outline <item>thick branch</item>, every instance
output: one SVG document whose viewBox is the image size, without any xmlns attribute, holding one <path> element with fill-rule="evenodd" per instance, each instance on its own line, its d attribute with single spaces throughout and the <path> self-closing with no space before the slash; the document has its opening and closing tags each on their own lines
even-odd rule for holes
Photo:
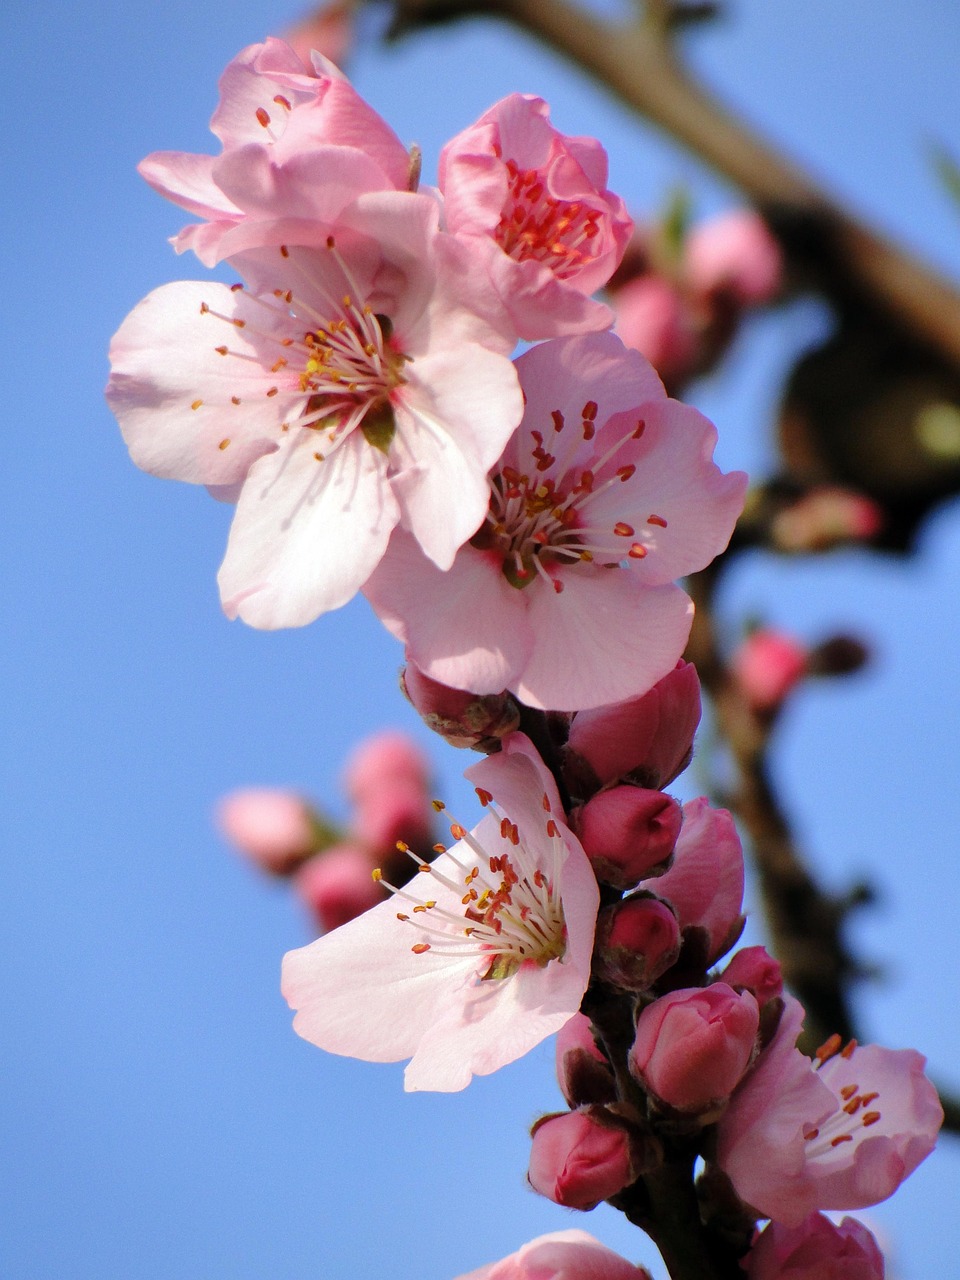
<svg viewBox="0 0 960 1280">
<path fill-rule="evenodd" d="M 471 16 L 499 16 L 532 34 L 596 77 L 618 96 L 741 188 L 763 211 L 783 240 L 794 266 L 813 275 L 816 286 L 841 307 L 866 304 L 885 313 L 894 325 L 936 349 L 954 364 L 960 364 L 960 294 L 925 265 L 860 222 L 830 198 L 799 168 L 788 162 L 689 76 L 674 53 L 671 34 L 678 9 L 666 0 L 648 0 L 644 18 L 627 26 L 608 23 L 565 0 L 395 0 L 394 34 L 433 23 Z"/>
</svg>

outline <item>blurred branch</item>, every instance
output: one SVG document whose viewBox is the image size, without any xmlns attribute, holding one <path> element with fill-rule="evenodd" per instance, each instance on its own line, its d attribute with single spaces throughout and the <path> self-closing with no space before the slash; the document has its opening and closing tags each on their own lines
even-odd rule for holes
<svg viewBox="0 0 960 1280">
<path fill-rule="evenodd" d="M 960 365 L 960 294 L 925 264 L 870 229 L 825 194 L 803 170 L 789 162 L 690 77 L 674 50 L 674 27 L 684 24 L 685 7 L 667 0 L 648 0 L 641 17 L 631 24 L 612 24 L 565 0 L 392 0 L 391 39 L 421 28 L 473 16 L 499 17 L 530 33 L 596 77 L 616 95 L 732 181 L 759 207 L 783 242 L 793 267 L 841 308 L 869 306 L 881 310 L 894 327 L 933 348 L 954 365 Z M 694 6 L 692 16 L 705 17 L 704 6 Z"/>
</svg>

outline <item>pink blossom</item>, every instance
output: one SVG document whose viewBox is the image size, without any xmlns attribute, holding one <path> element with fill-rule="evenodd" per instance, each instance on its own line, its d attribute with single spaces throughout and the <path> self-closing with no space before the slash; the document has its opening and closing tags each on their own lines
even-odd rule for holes
<svg viewBox="0 0 960 1280">
<path fill-rule="evenodd" d="M 749 633 L 731 659 L 731 671 L 736 682 L 747 701 L 757 712 L 768 713 L 777 709 L 807 671 L 808 659 L 807 649 L 790 635 L 770 628 L 762 628 Z"/>
<path fill-rule="evenodd" d="M 821 1214 L 814 1212 L 793 1228 L 771 1221 L 755 1242 L 746 1261 L 748 1280 L 884 1280 L 885 1268 L 883 1256 L 873 1235 L 863 1224 L 847 1216 L 837 1225 Z"/>
<path fill-rule="evenodd" d="M 334 64 L 314 53 L 310 69 L 284 41 L 271 37 L 265 43 L 248 46 L 230 63 L 220 81 L 221 100 L 210 125 L 223 147 L 220 157 L 180 152 L 156 152 L 141 162 L 140 172 L 156 191 L 207 221 L 183 229 L 173 242 L 179 252 L 191 247 L 208 267 L 224 256 L 223 238 L 246 217 L 324 216 L 331 195 L 347 184 L 355 197 L 363 191 L 406 190 L 410 163 L 408 153 L 388 125 L 359 96 Z"/>
<path fill-rule="evenodd" d="M 691 229 L 684 244 L 684 267 L 689 288 L 702 295 L 725 290 L 739 306 L 759 305 L 771 301 L 781 287 L 783 271 L 783 256 L 778 243 L 761 217 L 751 209 L 739 209 L 703 222 Z"/>
<path fill-rule="evenodd" d="M 338 928 L 384 900 L 386 891 L 373 878 L 374 863 L 369 850 L 351 842 L 330 847 L 303 864 L 294 878 L 294 889 L 314 915 L 323 932 Z"/>
<path fill-rule="evenodd" d="M 667 399 L 651 366 L 608 333 L 544 342 L 516 361 L 526 403 L 523 421 L 493 472 L 487 519 L 445 573 L 427 560 L 410 536 L 400 530 L 365 590 L 380 618 L 407 645 L 409 657 L 434 680 L 480 693 L 509 689 L 533 707 L 571 710 L 638 696 L 673 668 L 687 640 L 693 605 L 673 580 L 708 563 L 725 547 L 742 504 L 746 476 L 721 473 L 711 460 L 716 430 L 695 409 Z"/>
<path fill-rule="evenodd" d="M 454 822 L 455 844 L 389 901 L 312 944 L 284 957 L 283 992 L 297 1013 L 293 1026 L 301 1036 L 328 1051 L 382 1063 L 411 1058 L 404 1077 L 407 1090 L 455 1091 L 464 1088 L 474 1074 L 486 1074 L 518 1058 L 565 1023 L 578 1008 L 587 985 L 599 895 L 596 881 L 581 847 L 562 822 L 563 812 L 553 779 L 526 738 L 515 733 L 499 752 L 466 771 L 488 813 L 471 834 Z"/>
<path fill-rule="evenodd" d="M 487 473 L 521 416 L 521 398 L 514 370 L 503 354 L 505 339 L 478 316 L 484 274 L 471 271 L 470 252 L 438 232 L 438 210 L 432 198 L 385 191 L 360 197 L 338 212 L 332 223 L 243 223 L 230 233 L 250 289 L 211 282 L 167 284 L 148 296 L 127 318 L 111 344 L 113 372 L 106 392 L 136 464 L 157 475 L 229 488 L 240 495 L 219 580 L 224 610 L 261 629 L 301 625 L 349 600 L 376 567 L 394 526 L 402 522 L 415 545 L 443 570 L 485 518 L 489 500 Z M 285 229 L 301 236 L 300 244 L 281 243 Z"/>
<path fill-rule="evenodd" d="M 625 785 L 600 791 L 572 815 L 573 825 L 600 881 L 622 890 L 633 888 L 642 877 L 653 873 L 670 859 L 681 829 L 682 811 L 677 801 L 660 791 Z"/>
<path fill-rule="evenodd" d="M 581 784 L 585 774 L 589 774 L 589 791 L 629 777 L 657 790 L 667 785 L 689 764 L 695 732 L 701 716 L 700 684 L 694 664 L 681 660 L 645 694 L 626 701 L 579 712 L 572 719 L 566 750 L 566 772 Z"/>
<path fill-rule="evenodd" d="M 675 385 L 687 377 L 697 363 L 700 349 L 700 337 L 694 315 L 688 302 L 675 285 L 660 275 L 650 274 L 636 277 L 611 294 L 611 303 L 616 314 L 615 330 L 627 346 L 638 351 L 647 358 L 668 385 Z"/>
<path fill-rule="evenodd" d="M 642 991 L 651 985 L 677 961 L 681 946 L 680 932 L 676 916 L 667 904 L 653 897 L 637 896 L 605 907 L 599 914 L 595 947 L 595 967 L 598 975 L 611 985 L 627 990 Z"/>
<path fill-rule="evenodd" d="M 567 1230 L 538 1237 L 507 1257 L 460 1276 L 456 1280 L 652 1280 L 644 1267 L 636 1267 L 611 1251 L 585 1232 L 578 1230 Z"/>
<path fill-rule="evenodd" d="M 232 792 L 221 799 L 217 809 L 217 821 L 224 835 L 242 852 L 268 872 L 281 875 L 287 874 L 317 848 L 317 833 L 311 809 L 302 797 L 290 791 L 266 788 L 249 788 Z"/>
<path fill-rule="evenodd" d="M 731 815 L 725 810 L 713 808 L 704 797 L 683 805 L 683 823 L 671 867 L 661 876 L 641 882 L 641 887 L 668 901 L 675 909 L 682 930 L 698 929 L 703 931 L 706 951 L 705 962 L 710 965 L 734 944 L 743 927 L 742 904 L 744 885 L 744 864 L 741 844 Z"/>
<path fill-rule="evenodd" d="M 610 310 L 588 296 L 607 282 L 622 257 L 633 226 L 621 199 L 607 189 L 607 156 L 597 140 L 560 134 L 549 122 L 547 103 L 528 95 L 512 94 L 499 102 L 443 148 L 439 166 L 439 184 L 444 196 L 446 225 L 454 235 L 493 239 L 500 252 L 490 261 L 493 278 L 520 337 L 530 340 L 608 327 Z"/>
<path fill-rule="evenodd" d="M 698 1114 L 708 1112 L 729 1097 L 754 1058 L 759 1021 L 758 1003 L 749 992 L 739 994 L 722 982 L 703 987 L 672 991 L 645 1007 L 638 1018 L 636 1037 L 628 1058 L 631 1072 L 659 1099 L 679 1111 Z"/>
<path fill-rule="evenodd" d="M 630 1184 L 636 1177 L 628 1134 L 623 1128 L 604 1122 L 602 1110 L 589 1107 L 546 1117 L 533 1128 L 528 1180 L 535 1191 L 565 1207 L 589 1211 Z"/>
<path fill-rule="evenodd" d="M 926 1060 L 913 1050 L 893 1051 L 875 1045 L 849 1046 L 838 1054 L 833 1044 L 821 1050 L 816 1066 L 794 1047 L 804 1017 L 801 1005 L 789 996 L 777 1033 L 735 1095 L 718 1125 L 717 1161 L 730 1178 L 738 1194 L 758 1212 L 790 1227 L 797 1227 L 814 1209 L 857 1209 L 885 1200 L 933 1148 L 944 1115 L 934 1088 L 922 1072 Z"/>
</svg>

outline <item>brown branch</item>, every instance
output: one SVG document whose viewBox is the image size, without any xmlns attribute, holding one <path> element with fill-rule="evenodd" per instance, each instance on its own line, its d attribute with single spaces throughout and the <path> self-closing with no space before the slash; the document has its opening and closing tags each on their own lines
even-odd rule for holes
<svg viewBox="0 0 960 1280">
<path fill-rule="evenodd" d="M 867 305 L 885 314 L 889 322 L 924 345 L 931 346 L 954 365 L 960 364 L 960 294 L 926 265 L 868 227 L 832 199 L 800 168 L 790 163 L 691 78 L 674 51 L 672 31 L 683 10 L 666 0 L 648 0 L 642 19 L 624 26 L 603 20 L 567 0 L 394 0 L 393 37 L 417 28 L 472 16 L 497 16 L 530 33 L 591 74 L 624 101 L 736 184 L 764 213 L 783 240 L 792 264 L 841 308 Z"/>
</svg>

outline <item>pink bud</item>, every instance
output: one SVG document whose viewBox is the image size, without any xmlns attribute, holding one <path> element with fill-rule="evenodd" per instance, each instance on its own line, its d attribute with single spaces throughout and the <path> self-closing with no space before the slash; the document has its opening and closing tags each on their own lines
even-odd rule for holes
<svg viewBox="0 0 960 1280">
<path fill-rule="evenodd" d="M 456 1280 L 653 1280 L 644 1267 L 634 1265 L 611 1251 L 585 1232 L 574 1228 L 536 1238 L 509 1256 L 460 1276 Z"/>
<path fill-rule="evenodd" d="M 823 551 L 850 542 L 869 541 L 878 535 L 884 525 L 884 512 L 874 500 L 855 491 L 832 486 L 824 486 L 814 489 L 775 516 L 771 528 L 772 539 L 779 549 L 789 552 Z"/>
<path fill-rule="evenodd" d="M 535 1191 L 565 1207 L 588 1210 L 617 1193 L 634 1180 L 628 1135 L 623 1129 L 602 1123 L 595 1117 L 599 1109 L 586 1108 L 547 1117 L 537 1124 L 533 1131 L 528 1180 Z"/>
<path fill-rule="evenodd" d="M 728 293 L 741 307 L 769 302 L 781 288 L 783 269 L 783 258 L 779 244 L 761 217 L 751 210 L 738 210 L 697 225 L 689 232 L 685 245 L 685 272 L 689 286 L 697 293 L 703 295 L 722 291 Z"/>
<path fill-rule="evenodd" d="M 758 629 L 746 637 L 731 660 L 731 671 L 745 698 L 754 710 L 761 713 L 769 713 L 777 709 L 807 671 L 808 650 L 791 636 L 771 629 Z"/>
<path fill-rule="evenodd" d="M 404 842 L 416 851 L 426 852 L 434 842 L 433 825 L 434 814 L 428 797 L 422 786 L 401 778 L 396 780 L 385 780 L 382 786 L 369 798 L 358 802 L 351 826 L 352 834 L 378 858 L 386 858 L 395 851 L 398 842 Z"/>
<path fill-rule="evenodd" d="M 251 788 L 233 792 L 222 798 L 217 809 L 217 822 L 225 837 L 265 871 L 278 875 L 288 875 L 317 848 L 317 835 L 311 808 L 304 799 L 292 792 L 280 790 Z"/>
<path fill-rule="evenodd" d="M 680 832 L 683 812 L 676 800 L 660 791 L 625 785 L 598 792 L 573 815 L 573 825 L 590 860 L 599 881 L 622 890 L 634 887 L 640 879 L 651 874 L 669 860 Z"/>
<path fill-rule="evenodd" d="M 613 1101 L 616 1095 L 613 1075 L 609 1062 L 596 1044 L 589 1018 L 578 1012 L 567 1021 L 556 1035 L 556 1067 L 558 1082 L 568 1104 L 573 1107 L 592 1102 Z"/>
<path fill-rule="evenodd" d="M 413 662 L 408 662 L 400 677 L 401 688 L 427 725 L 454 747 L 469 747 L 484 751 L 494 750 L 504 736 L 517 729 L 520 719 L 519 708 L 514 698 L 506 691 L 496 694 L 479 695 L 449 687 L 427 676 Z"/>
<path fill-rule="evenodd" d="M 779 963 L 761 946 L 751 946 L 737 951 L 721 974 L 721 981 L 733 988 L 741 988 L 752 992 L 760 1007 L 783 993 L 782 969 Z"/>
<path fill-rule="evenodd" d="M 352 14 L 353 0 L 332 0 L 332 2 L 322 4 L 287 30 L 283 37 L 309 68 L 311 64 L 311 53 L 315 51 L 341 66 L 353 43 L 354 21 Z"/>
<path fill-rule="evenodd" d="M 635 278 L 610 295 L 610 302 L 616 314 L 615 330 L 626 346 L 636 349 L 647 358 L 667 384 L 672 384 L 687 378 L 696 363 L 699 345 L 694 321 L 687 302 L 669 281 L 658 275 L 650 274 Z"/>
<path fill-rule="evenodd" d="M 791 1228 L 771 1221 L 757 1239 L 745 1263 L 749 1280 L 883 1280 L 885 1270 L 883 1256 L 872 1234 L 863 1224 L 847 1216 L 837 1226 L 821 1213 L 811 1213 L 799 1226 Z"/>
<path fill-rule="evenodd" d="M 596 780 L 589 790 L 630 777 L 650 788 L 663 788 L 689 764 L 695 732 L 701 715 L 699 680 L 694 665 L 681 660 L 673 670 L 644 695 L 624 702 L 577 713 L 572 721 L 568 743 L 568 769 L 573 782 L 580 784 L 585 772 Z"/>
<path fill-rule="evenodd" d="M 323 932 L 328 932 L 353 919 L 384 900 L 386 892 L 373 878 L 374 865 L 369 854 L 362 848 L 348 843 L 332 847 L 303 864 L 295 876 L 294 887 L 301 898 L 313 912 Z"/>
<path fill-rule="evenodd" d="M 707 987 L 684 989 L 669 993 L 645 1008 L 638 1019 L 636 1037 L 629 1056 L 630 1072 L 662 1101 L 680 1111 L 696 1114 L 708 1112 L 729 1097 L 754 1057 L 759 1020 L 758 1004 L 749 992 L 739 994 L 722 982 Z"/>
<path fill-rule="evenodd" d="M 351 800 L 358 805 L 370 801 L 375 802 L 383 793 L 385 789 L 401 783 L 418 788 L 425 794 L 429 788 L 430 772 L 429 763 L 424 753 L 408 735 L 400 731 L 385 731 L 368 738 L 357 746 L 349 758 L 344 771 L 344 785 Z"/>
<path fill-rule="evenodd" d="M 625 990 L 641 991 L 648 987 L 674 964 L 680 953 L 681 937 L 676 915 L 664 902 L 652 897 L 640 897 L 626 900 L 603 909 L 598 918 L 595 945 L 596 964 L 600 976 L 609 983 Z"/>
</svg>

